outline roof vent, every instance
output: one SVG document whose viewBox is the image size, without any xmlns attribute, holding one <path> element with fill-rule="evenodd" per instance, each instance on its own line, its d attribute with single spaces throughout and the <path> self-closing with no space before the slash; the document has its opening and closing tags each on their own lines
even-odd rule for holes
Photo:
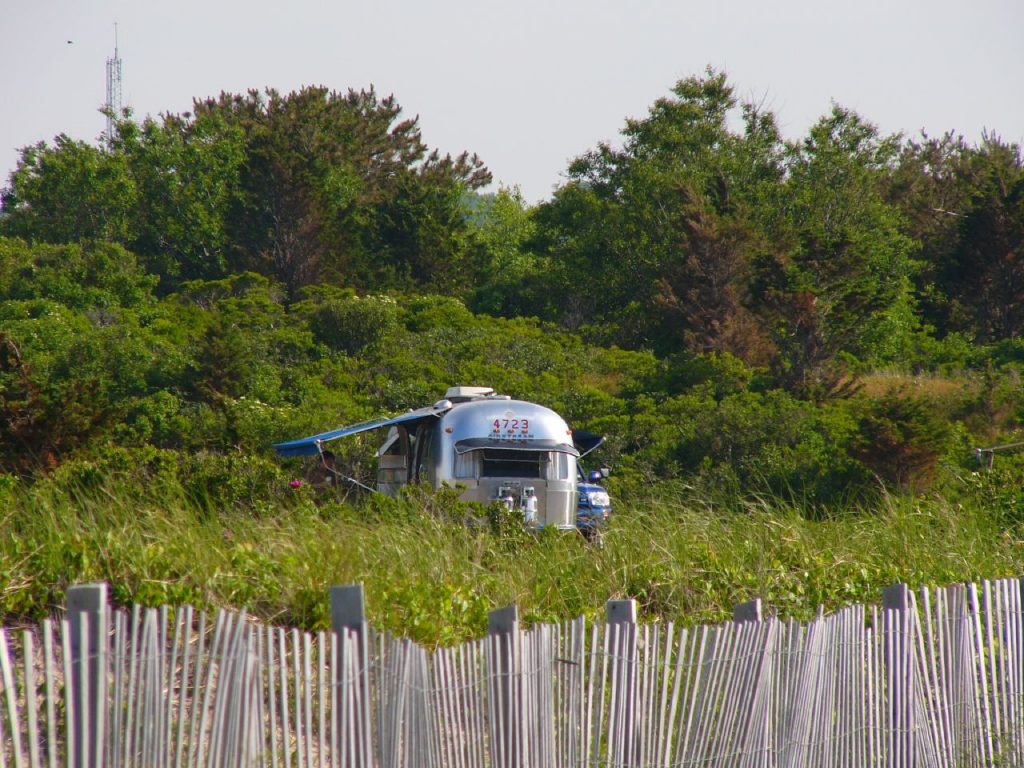
<svg viewBox="0 0 1024 768">
<path fill-rule="evenodd" d="M 495 396 L 495 391 L 491 388 L 487 387 L 465 386 L 455 386 L 448 389 L 446 393 L 445 398 L 453 403 L 464 402 L 477 398 L 490 397 Z"/>
</svg>

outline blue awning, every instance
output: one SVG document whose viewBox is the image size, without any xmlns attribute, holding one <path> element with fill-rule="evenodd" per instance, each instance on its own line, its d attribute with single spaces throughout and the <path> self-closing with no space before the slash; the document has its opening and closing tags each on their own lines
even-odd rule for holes
<svg viewBox="0 0 1024 768">
<path fill-rule="evenodd" d="M 280 457 L 310 456 L 319 454 L 321 444 L 344 437 L 376 429 L 398 425 L 409 427 L 414 426 L 418 423 L 439 417 L 449 409 L 451 405 L 447 407 L 433 407 L 409 412 L 396 417 L 371 421 L 349 426 L 286 442 L 275 444 L 273 448 Z"/>
</svg>

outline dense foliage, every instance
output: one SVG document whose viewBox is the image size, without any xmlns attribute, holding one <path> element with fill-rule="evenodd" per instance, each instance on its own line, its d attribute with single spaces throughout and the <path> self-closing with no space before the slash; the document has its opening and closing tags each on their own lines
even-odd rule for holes
<svg viewBox="0 0 1024 768">
<path fill-rule="evenodd" d="M 2 195 L 0 214 L 0 503 L 14 510 L 5 527 L 59 491 L 70 505 L 127 475 L 182 515 L 240 515 L 264 520 L 282 510 L 331 507 L 348 525 L 365 526 L 381 512 L 374 498 L 298 498 L 287 482 L 305 468 L 273 459 L 270 443 L 432 402 L 451 384 L 481 384 L 556 408 L 575 426 L 608 435 L 598 459 L 615 468 L 610 487 L 624 509 L 643 517 L 636 503 L 656 489 L 663 501 L 683 486 L 703 503 L 741 509 L 751 498 L 769 498 L 814 520 L 856 514 L 900 493 L 958 498 L 976 478 L 973 448 L 1018 438 L 1024 406 L 1019 382 L 1024 350 L 1024 156 L 993 133 L 973 147 L 953 133 L 940 137 L 885 136 L 861 116 L 836 105 L 798 141 L 784 141 L 772 114 L 738 100 L 724 74 L 710 71 L 678 83 L 641 118 L 626 121 L 620 147 L 602 143 L 573 161 L 551 199 L 531 208 L 515 190 L 481 193 L 491 176 L 476 155 L 446 156 L 425 145 L 416 119 L 404 119 L 396 100 L 369 91 L 224 94 L 195 102 L 191 111 L 136 121 L 124 114 L 113 139 L 98 146 L 61 137 L 26 148 Z M 373 477 L 372 452 L 357 438 L 338 448 L 344 472 L 365 482 Z M 669 526 L 674 502 L 666 502 L 658 522 Z M 39 610 L 29 598 L 4 612 Z M 1000 475 L 1010 495 L 1017 478 Z"/>
</svg>

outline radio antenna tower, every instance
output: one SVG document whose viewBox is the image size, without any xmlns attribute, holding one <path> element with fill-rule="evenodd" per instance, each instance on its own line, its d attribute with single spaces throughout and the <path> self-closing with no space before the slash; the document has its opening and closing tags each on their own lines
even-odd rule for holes
<svg viewBox="0 0 1024 768">
<path fill-rule="evenodd" d="M 121 114 L 122 86 L 122 63 L 118 53 L 118 44 L 117 23 L 115 23 L 115 48 L 113 57 L 106 60 L 106 95 L 105 110 L 107 118 L 105 138 L 108 146 L 112 143 L 114 135 L 114 128 L 115 120 L 120 118 Z"/>
</svg>

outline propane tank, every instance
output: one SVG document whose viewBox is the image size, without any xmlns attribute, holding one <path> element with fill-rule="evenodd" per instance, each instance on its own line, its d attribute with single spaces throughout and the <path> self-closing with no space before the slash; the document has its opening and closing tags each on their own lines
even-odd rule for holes
<svg viewBox="0 0 1024 768">
<path fill-rule="evenodd" d="M 534 487 L 528 487 L 524 489 L 524 496 L 522 500 L 522 505 L 524 516 L 524 521 L 527 527 L 534 527 L 537 523 L 538 503 Z"/>
<path fill-rule="evenodd" d="M 498 501 L 505 507 L 509 513 L 514 512 L 515 506 L 515 498 L 512 492 L 512 489 L 507 487 L 499 487 L 497 495 Z"/>
</svg>

